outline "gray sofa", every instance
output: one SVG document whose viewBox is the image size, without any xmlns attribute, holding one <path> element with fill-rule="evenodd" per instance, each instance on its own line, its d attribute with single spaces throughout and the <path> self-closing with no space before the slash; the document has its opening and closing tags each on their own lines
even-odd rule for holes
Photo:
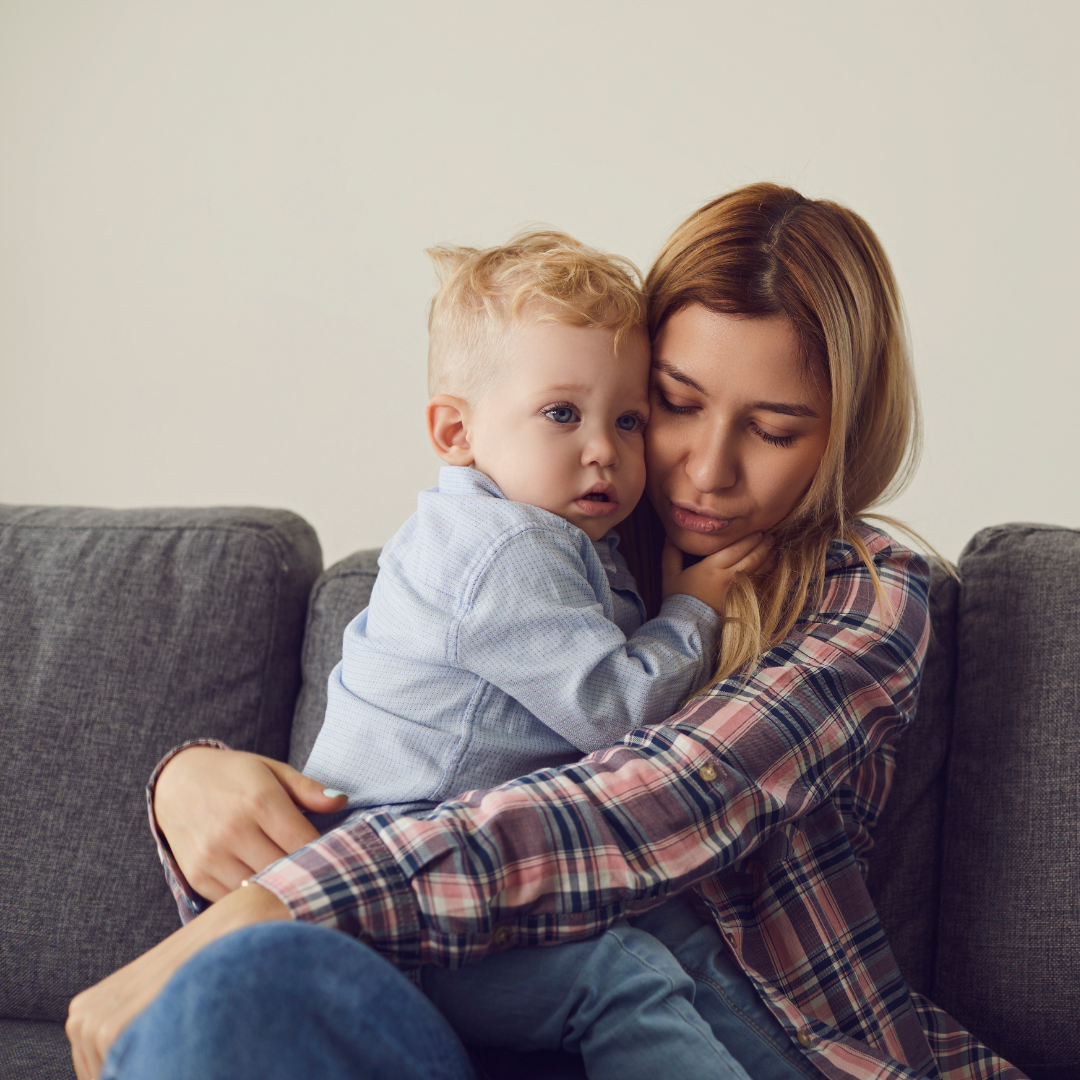
<svg viewBox="0 0 1080 1080">
<path fill-rule="evenodd" d="M 318 541 L 307 523 L 288 512 L 244 509 L 118 511 L 0 506 L 0 1079 L 73 1077 L 62 1027 L 69 998 L 153 945 L 179 925 L 146 826 L 143 785 L 165 750 L 192 736 L 216 735 L 231 745 L 302 763 L 321 722 L 327 674 L 339 654 L 342 627 L 366 602 L 376 571 L 375 552 L 358 552 L 322 574 Z M 1080 1064 L 1080 531 L 1016 524 L 979 532 L 961 557 L 962 587 L 936 571 L 932 593 L 934 639 L 915 725 L 899 745 L 896 786 L 877 834 L 869 882 L 908 982 L 937 1001 L 1036 1080 L 1078 1080 Z M 491 1076 L 526 1076 L 526 1064 L 503 1061 L 487 1065 Z"/>
</svg>

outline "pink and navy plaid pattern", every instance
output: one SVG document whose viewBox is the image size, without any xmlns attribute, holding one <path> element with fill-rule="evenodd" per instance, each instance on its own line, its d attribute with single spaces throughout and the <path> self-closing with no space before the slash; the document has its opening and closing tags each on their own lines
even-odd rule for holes
<svg viewBox="0 0 1080 1080">
<path fill-rule="evenodd" d="M 892 743 L 912 718 L 928 636 L 926 562 L 868 526 L 859 526 L 882 584 L 880 604 L 869 573 L 849 544 L 836 542 L 830 552 L 821 609 L 768 654 L 752 680 L 730 679 L 659 725 L 642 729 L 571 766 L 541 771 L 487 792 L 472 792 L 421 817 L 363 814 L 264 871 L 255 879 L 280 897 L 296 918 L 323 923 L 361 937 L 403 969 L 429 963 L 456 966 L 511 945 L 543 946 L 589 937 L 624 915 L 640 912 L 691 886 L 707 904 L 731 949 L 777 1017 L 824 1075 L 838 1080 L 1023 1078 L 935 1006 L 907 990 L 863 882 L 871 831 L 888 794 L 893 766 Z M 170 876 L 182 910 L 202 907 L 176 871 Z"/>
</svg>

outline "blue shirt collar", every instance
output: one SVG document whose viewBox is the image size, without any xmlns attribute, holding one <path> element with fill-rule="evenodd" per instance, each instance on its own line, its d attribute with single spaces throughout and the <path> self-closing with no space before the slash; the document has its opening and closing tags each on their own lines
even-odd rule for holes
<svg viewBox="0 0 1080 1080">
<path fill-rule="evenodd" d="M 443 465 L 439 471 L 438 490 L 440 494 L 460 495 L 465 494 L 482 494 L 506 500 L 505 495 L 494 480 L 476 468 Z M 621 537 L 612 529 L 598 540 L 592 542 L 597 549 L 605 569 L 614 569 L 613 554 L 619 543 Z"/>
</svg>

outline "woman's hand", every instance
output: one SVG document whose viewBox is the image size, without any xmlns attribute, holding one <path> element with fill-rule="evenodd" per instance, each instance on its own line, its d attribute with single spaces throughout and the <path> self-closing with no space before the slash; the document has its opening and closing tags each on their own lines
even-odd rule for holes
<svg viewBox="0 0 1080 1080">
<path fill-rule="evenodd" d="M 78 1080 L 95 1080 L 100 1074 L 103 1062 L 112 1044 L 132 1021 L 155 999 L 172 975 L 189 959 L 203 948 L 226 933 L 258 922 L 290 918 L 289 911 L 273 893 L 255 884 L 231 894 L 140 957 L 75 997 L 70 1004 L 66 1029 Z"/>
<path fill-rule="evenodd" d="M 723 615 L 725 599 L 731 585 L 739 574 L 753 575 L 768 569 L 774 541 L 773 535 L 755 532 L 687 568 L 683 569 L 683 552 L 666 537 L 662 557 L 662 590 L 664 598 L 676 594 L 690 595 L 712 607 L 719 615 Z"/>
<path fill-rule="evenodd" d="M 254 874 L 317 838 L 319 833 L 301 812 L 301 808 L 321 814 L 344 808 L 347 796 L 328 797 L 320 783 L 285 764 L 256 754 L 196 745 L 177 754 L 163 769 L 155 786 L 154 815 L 188 884 L 209 900 L 217 902 Z"/>
</svg>

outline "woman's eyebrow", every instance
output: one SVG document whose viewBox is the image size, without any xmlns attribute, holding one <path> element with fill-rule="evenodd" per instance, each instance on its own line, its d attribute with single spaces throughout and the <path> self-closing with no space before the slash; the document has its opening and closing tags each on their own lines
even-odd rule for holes
<svg viewBox="0 0 1080 1080">
<path fill-rule="evenodd" d="M 818 413 L 807 405 L 759 401 L 752 404 L 752 408 L 795 417 L 803 417 L 816 419 L 820 418 Z"/>
<path fill-rule="evenodd" d="M 707 395 L 704 387 L 687 375 L 682 372 L 668 361 L 660 360 L 654 360 L 653 367 L 675 380 L 688 386 L 702 394 Z"/>
</svg>

